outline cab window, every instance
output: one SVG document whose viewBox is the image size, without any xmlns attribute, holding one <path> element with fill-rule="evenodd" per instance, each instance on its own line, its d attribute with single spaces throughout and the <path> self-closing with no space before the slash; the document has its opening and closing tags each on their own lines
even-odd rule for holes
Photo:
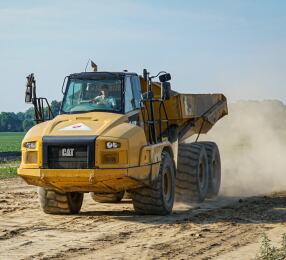
<svg viewBox="0 0 286 260">
<path fill-rule="evenodd" d="M 136 108 L 140 108 L 141 94 L 141 87 L 140 82 L 138 76 L 132 76 L 132 87 L 134 96 L 135 104 Z"/>
<path fill-rule="evenodd" d="M 126 76 L 125 79 L 125 113 L 127 113 L 133 110 L 141 108 L 140 107 L 141 93 L 141 89 L 140 82 L 138 76 L 133 75 L 131 76 Z"/>
<path fill-rule="evenodd" d="M 125 81 L 125 113 L 127 113 L 135 109 L 135 105 L 134 100 L 132 88 L 131 78 L 130 76 L 126 76 Z"/>
</svg>

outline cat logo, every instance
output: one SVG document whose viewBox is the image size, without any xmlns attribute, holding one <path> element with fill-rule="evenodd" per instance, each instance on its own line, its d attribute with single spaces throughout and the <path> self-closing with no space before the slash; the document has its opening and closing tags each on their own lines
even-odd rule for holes
<svg viewBox="0 0 286 260">
<path fill-rule="evenodd" d="M 72 148 L 62 148 L 61 152 L 62 150 L 62 156 L 65 157 L 73 157 L 74 155 L 74 150 L 76 149 Z"/>
</svg>

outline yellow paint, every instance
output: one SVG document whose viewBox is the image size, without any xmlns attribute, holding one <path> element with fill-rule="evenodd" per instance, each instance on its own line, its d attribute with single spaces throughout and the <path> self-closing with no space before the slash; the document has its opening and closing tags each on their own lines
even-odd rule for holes
<svg viewBox="0 0 286 260">
<path fill-rule="evenodd" d="M 155 176 L 157 174 L 156 169 L 157 171 L 156 165 L 148 165 L 141 167 L 136 167 L 120 169 L 28 169 L 18 168 L 18 175 L 22 177 L 28 184 L 44 187 L 55 187 L 63 191 L 80 191 L 87 192 L 91 191 L 106 192 L 114 192 L 126 189 L 135 188 L 144 185 L 144 181 L 150 174 Z M 107 187 L 105 191 L 103 191 L 103 187 Z M 96 190 L 100 186 L 100 191 Z"/>
</svg>

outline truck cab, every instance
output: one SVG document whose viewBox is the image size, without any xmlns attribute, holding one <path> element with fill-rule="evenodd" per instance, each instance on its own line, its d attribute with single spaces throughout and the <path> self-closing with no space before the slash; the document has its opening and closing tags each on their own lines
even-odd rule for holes
<svg viewBox="0 0 286 260">
<path fill-rule="evenodd" d="M 136 110 L 140 109 L 141 91 L 140 81 L 138 75 L 134 73 L 112 72 L 88 72 L 69 75 L 60 113 L 63 114 L 69 114 L 93 112 L 107 112 L 123 114 L 131 113 Z"/>
</svg>

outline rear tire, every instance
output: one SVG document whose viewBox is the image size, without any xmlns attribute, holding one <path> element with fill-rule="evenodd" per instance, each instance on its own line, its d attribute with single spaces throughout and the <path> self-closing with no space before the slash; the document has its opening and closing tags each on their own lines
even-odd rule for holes
<svg viewBox="0 0 286 260">
<path fill-rule="evenodd" d="M 219 150 L 217 144 L 213 142 L 199 142 L 201 143 L 205 146 L 208 158 L 209 170 L 209 189 L 207 197 L 212 198 L 218 195 L 220 189 L 221 179 L 221 163 Z"/>
<path fill-rule="evenodd" d="M 43 211 L 48 214 L 75 214 L 79 213 L 80 210 L 82 205 L 83 199 L 83 193 L 75 192 L 70 192 L 66 193 L 51 189 L 48 189 L 40 187 L 39 189 L 38 187 L 38 193 L 40 205 Z"/>
<path fill-rule="evenodd" d="M 90 194 L 93 200 L 100 203 L 117 203 L 121 201 L 124 195 L 124 191 L 122 192 L 107 194 L 95 194 L 94 192 L 90 192 Z"/>
<path fill-rule="evenodd" d="M 203 144 L 195 142 L 197 143 L 179 144 L 178 159 L 177 169 L 176 184 L 176 200 L 184 202 L 203 202 L 206 197 L 208 192 L 209 180 L 208 160 L 206 150 Z"/>
<path fill-rule="evenodd" d="M 144 187 L 130 192 L 135 212 L 142 214 L 159 215 L 166 215 L 171 213 L 173 206 L 175 194 L 175 171 L 174 164 L 173 160 L 170 155 L 167 151 L 162 151 L 162 157 L 158 176 L 155 182 L 149 187 Z"/>
</svg>

